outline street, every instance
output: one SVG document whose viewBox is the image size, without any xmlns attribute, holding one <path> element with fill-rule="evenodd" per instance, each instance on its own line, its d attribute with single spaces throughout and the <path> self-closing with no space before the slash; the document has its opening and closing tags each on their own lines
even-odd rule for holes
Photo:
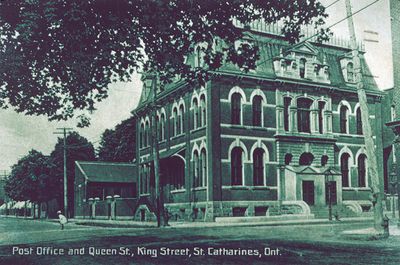
<svg viewBox="0 0 400 265">
<path fill-rule="evenodd" d="M 398 264 L 400 260 L 400 236 L 393 236 L 386 240 L 368 240 L 349 235 L 341 235 L 341 231 L 366 228 L 370 225 L 365 223 L 353 225 L 339 223 L 324 225 L 265 226 L 251 227 L 207 227 L 182 228 L 172 227 L 162 229 L 154 228 L 111 228 L 82 226 L 71 223 L 67 225 L 65 230 L 61 231 L 58 223 L 42 221 L 7 218 L 0 218 L 0 264 L 190 264 L 326 264 Z"/>
</svg>

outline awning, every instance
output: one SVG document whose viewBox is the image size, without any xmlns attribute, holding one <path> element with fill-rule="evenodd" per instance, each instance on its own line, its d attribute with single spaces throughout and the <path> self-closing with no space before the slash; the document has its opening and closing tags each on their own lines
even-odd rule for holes
<svg viewBox="0 0 400 265">
<path fill-rule="evenodd" d="M 3 210 L 7 208 L 7 204 L 5 203 L 0 206 L 0 210 Z"/>
<path fill-rule="evenodd" d="M 18 202 L 11 208 L 16 209 L 23 209 L 25 206 L 25 201 L 20 201 Z"/>
</svg>

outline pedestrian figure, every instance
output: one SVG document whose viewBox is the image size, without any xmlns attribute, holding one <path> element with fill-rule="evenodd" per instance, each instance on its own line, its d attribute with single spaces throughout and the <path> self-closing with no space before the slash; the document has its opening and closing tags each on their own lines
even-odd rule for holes
<svg viewBox="0 0 400 265">
<path fill-rule="evenodd" d="M 61 230 L 65 229 L 64 228 L 64 226 L 67 222 L 67 218 L 60 212 L 62 211 L 58 211 L 57 214 L 58 214 L 59 220 L 61 226 Z"/>
</svg>

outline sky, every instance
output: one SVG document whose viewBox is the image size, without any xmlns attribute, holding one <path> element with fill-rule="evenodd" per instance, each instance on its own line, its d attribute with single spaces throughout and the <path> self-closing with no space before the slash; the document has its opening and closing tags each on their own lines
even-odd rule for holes
<svg viewBox="0 0 400 265">
<path fill-rule="evenodd" d="M 97 146 L 104 129 L 112 128 L 123 120 L 129 118 L 133 109 L 137 106 L 142 86 L 139 75 L 135 75 L 131 83 L 117 83 L 110 85 L 108 98 L 96 106 L 97 110 L 92 114 L 90 127 L 82 129 L 76 127 L 77 121 L 73 119 L 67 122 L 49 122 L 46 117 L 27 116 L 17 113 L 10 109 L 6 110 L 0 110 L 0 171 L 7 170 L 30 150 L 35 149 L 47 155 L 53 150 L 59 136 L 54 134 L 57 128 L 66 127 L 73 128 Z M 365 56 L 380 89 L 385 89 L 393 87 L 391 51 L 390 19 L 389 12 L 389 0 L 381 0 L 354 16 L 354 22 L 358 40 L 374 38 L 380 42 L 366 42 L 366 52 Z M 327 25 L 331 25 L 346 17 L 345 6 L 345 0 L 341 0 L 328 8 L 327 12 L 330 16 L 327 20 Z M 332 28 L 335 35 L 348 39 L 347 20 Z M 353 13 L 376 0 L 352 0 Z M 320 0 L 327 6 L 336 0 Z M 378 36 L 365 33 L 364 30 L 377 32 Z"/>
</svg>

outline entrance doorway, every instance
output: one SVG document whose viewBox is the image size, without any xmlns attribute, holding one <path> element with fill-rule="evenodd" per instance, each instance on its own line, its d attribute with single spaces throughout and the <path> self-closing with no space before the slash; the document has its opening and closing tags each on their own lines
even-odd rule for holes
<svg viewBox="0 0 400 265">
<path fill-rule="evenodd" d="M 304 201 L 309 205 L 313 205 L 315 204 L 314 195 L 314 181 L 302 181 L 302 185 L 303 201 Z"/>
<path fill-rule="evenodd" d="M 337 196 L 336 181 L 330 181 L 325 184 L 326 203 L 328 206 L 329 204 L 329 196 L 332 204 L 337 204 Z"/>
</svg>

